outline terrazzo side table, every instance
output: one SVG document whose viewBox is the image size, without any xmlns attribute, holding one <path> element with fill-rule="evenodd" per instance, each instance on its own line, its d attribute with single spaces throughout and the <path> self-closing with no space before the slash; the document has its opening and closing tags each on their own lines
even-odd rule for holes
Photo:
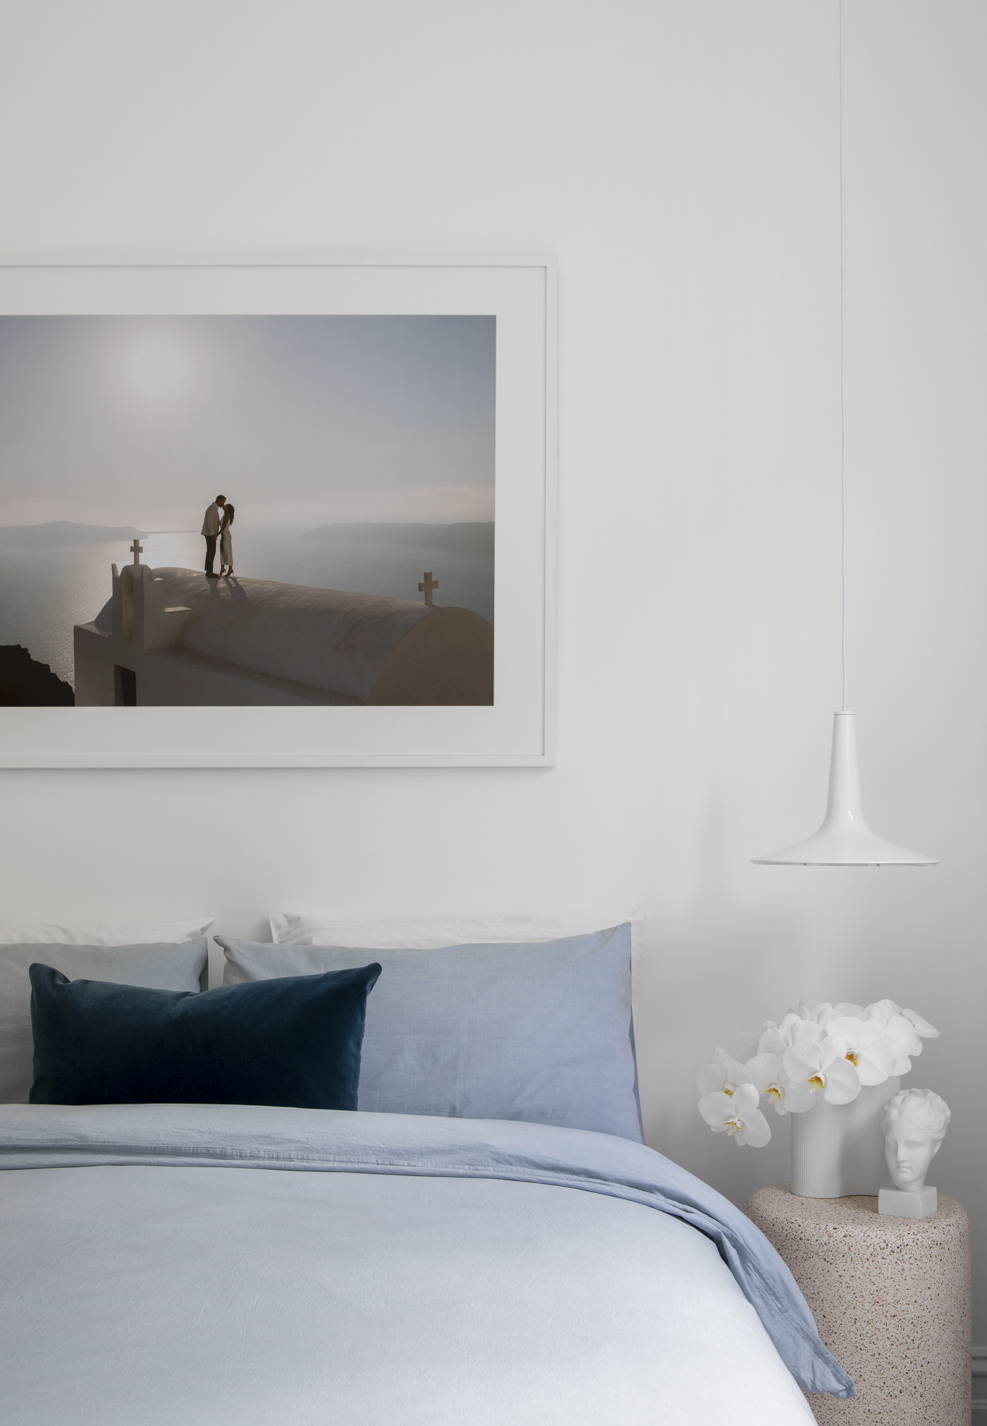
<svg viewBox="0 0 987 1426">
<path fill-rule="evenodd" d="M 768 1186 L 754 1193 L 746 1212 L 779 1251 L 802 1289 L 824 1342 L 855 1382 L 858 1395 L 846 1400 L 811 1392 L 807 1399 L 820 1426 L 969 1426 L 971 1415 L 971 1301 L 969 1217 L 960 1203 L 940 1193 L 937 1214 L 921 1221 L 878 1215 L 876 1196 L 821 1199 L 797 1197 L 784 1186 Z"/>
</svg>

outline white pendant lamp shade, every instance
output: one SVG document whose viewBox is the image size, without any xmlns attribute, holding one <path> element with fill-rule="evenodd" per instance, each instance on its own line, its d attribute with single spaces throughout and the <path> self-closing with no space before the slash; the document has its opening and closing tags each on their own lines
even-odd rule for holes
<svg viewBox="0 0 987 1426">
<path fill-rule="evenodd" d="M 775 852 L 752 859 L 758 864 L 781 865 L 937 865 L 935 859 L 885 841 L 869 829 L 862 811 L 854 715 L 842 710 L 834 715 L 834 720 L 828 802 L 823 823 L 811 837 Z"/>
<path fill-rule="evenodd" d="M 869 829 L 862 812 L 854 717 L 847 709 L 847 561 L 846 280 L 846 210 L 844 164 L 844 0 L 839 0 L 839 125 L 840 235 L 840 477 L 842 694 L 841 709 L 834 717 L 828 803 L 823 823 L 813 836 L 773 853 L 753 858 L 755 863 L 773 865 L 877 866 L 882 865 L 937 865 L 937 860 L 883 840 Z"/>
</svg>

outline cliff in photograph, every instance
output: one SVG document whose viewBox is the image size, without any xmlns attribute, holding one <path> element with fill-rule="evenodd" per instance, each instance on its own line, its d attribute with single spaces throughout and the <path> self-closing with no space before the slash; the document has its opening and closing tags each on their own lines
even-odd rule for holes
<svg viewBox="0 0 987 1426">
<path fill-rule="evenodd" d="M 75 701 L 73 688 L 54 674 L 48 665 L 34 660 L 27 649 L 20 645 L 0 646 L 0 706 L 13 707 L 73 706 Z"/>
</svg>

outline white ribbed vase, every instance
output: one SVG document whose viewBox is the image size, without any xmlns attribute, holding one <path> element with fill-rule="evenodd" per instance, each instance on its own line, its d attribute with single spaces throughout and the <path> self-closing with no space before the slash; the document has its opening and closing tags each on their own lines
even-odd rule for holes
<svg viewBox="0 0 987 1426">
<path fill-rule="evenodd" d="M 888 1178 L 880 1120 L 883 1107 L 900 1088 L 900 1077 L 891 1077 L 883 1084 L 863 1088 L 857 1098 L 848 1105 L 836 1106 L 822 1101 L 805 1113 L 788 1115 L 791 1125 L 791 1192 L 799 1196 L 817 1198 L 836 1198 L 851 1195 L 875 1195 Z"/>
</svg>

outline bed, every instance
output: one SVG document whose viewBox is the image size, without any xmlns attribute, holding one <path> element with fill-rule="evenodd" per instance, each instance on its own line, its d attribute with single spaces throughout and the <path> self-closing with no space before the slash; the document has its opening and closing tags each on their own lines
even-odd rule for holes
<svg viewBox="0 0 987 1426">
<path fill-rule="evenodd" d="M 849 1394 L 853 1385 L 821 1344 L 799 1291 L 774 1250 L 741 1212 L 675 1163 L 627 1135 L 537 1120 L 528 1064 L 519 1117 L 318 1108 L 232 1103 L 11 1103 L 0 1106 L 0 1417 L 8 1426 L 319 1426 L 338 1420 L 350 1426 L 584 1426 L 792 1426 L 813 1421 L 801 1388 Z M 370 1026 L 363 1057 L 377 1094 L 395 1041 L 382 1019 Z M 229 951 L 235 982 L 256 960 L 256 949 Z M 332 964 L 367 961 L 361 948 L 334 952 Z M 458 1083 L 465 1083 L 461 1045 L 454 1056 Z M 406 990 L 399 999 L 406 1030 L 411 1010 Z M 191 989 L 139 993 L 195 997 Z M 471 976 L 484 957 L 463 957 Z M 448 1064 L 429 1080 L 437 1094 Z"/>
</svg>

